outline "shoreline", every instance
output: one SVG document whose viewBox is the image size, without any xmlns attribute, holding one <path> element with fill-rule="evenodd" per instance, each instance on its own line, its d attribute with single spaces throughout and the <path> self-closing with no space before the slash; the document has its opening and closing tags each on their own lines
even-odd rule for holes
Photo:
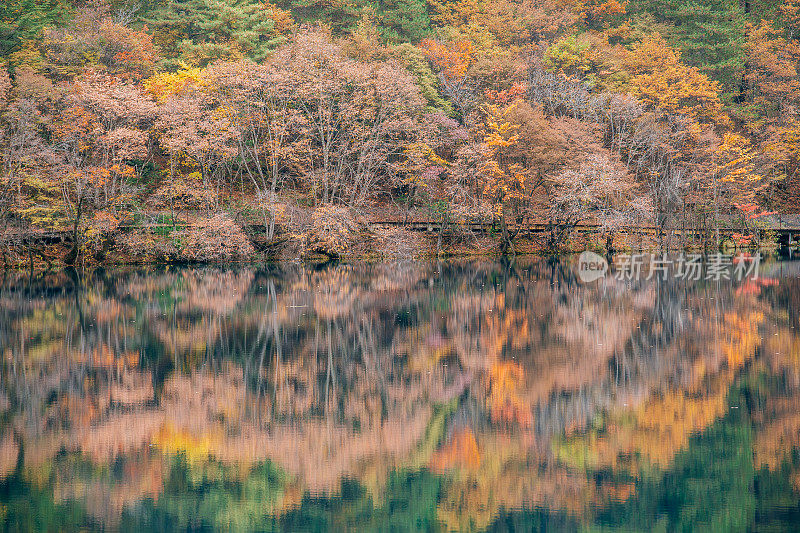
<svg viewBox="0 0 800 533">
<path fill-rule="evenodd" d="M 526 257 L 558 258 L 578 254 L 587 250 L 604 255 L 613 255 L 629 253 L 668 253 L 693 252 L 710 254 L 719 253 L 712 247 L 674 246 L 660 249 L 656 240 L 634 243 L 624 241 L 609 252 L 600 238 L 573 238 L 560 250 L 549 250 L 535 239 L 523 238 L 515 240 L 515 253 L 501 253 L 501 237 L 474 237 L 470 243 L 463 240 L 437 242 L 436 233 L 428 233 L 401 240 L 401 246 L 387 247 L 387 243 L 372 234 L 357 239 L 342 253 L 334 254 L 315 249 L 298 250 L 284 239 L 275 244 L 265 245 L 249 239 L 254 252 L 246 256 L 228 255 L 220 257 L 198 258 L 163 257 L 157 255 L 158 244 L 163 244 L 166 239 L 149 241 L 153 248 L 140 255 L 120 253 L 118 242 L 110 242 L 102 258 L 84 253 L 72 265 L 63 259 L 71 252 L 72 244 L 64 243 L 50 245 L 12 257 L 7 252 L 0 260 L 0 271 L 45 271 L 68 268 L 83 269 L 87 268 L 160 265 L 165 266 L 177 266 L 297 262 L 319 265 L 340 262 L 389 262 L 473 259 L 496 260 Z M 784 249 L 773 243 L 765 243 L 761 246 L 744 250 L 729 246 L 718 252 L 731 255 L 756 251 L 777 255 Z M 437 243 L 441 248 L 437 254 Z"/>
</svg>

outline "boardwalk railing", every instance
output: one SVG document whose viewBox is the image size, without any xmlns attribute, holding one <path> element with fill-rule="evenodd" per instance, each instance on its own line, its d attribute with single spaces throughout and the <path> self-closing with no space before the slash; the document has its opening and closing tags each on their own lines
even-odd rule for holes
<svg viewBox="0 0 800 533">
<path fill-rule="evenodd" d="M 661 228 L 652 225 L 628 226 L 609 228 L 597 223 L 587 223 L 565 226 L 543 222 L 527 222 L 508 225 L 508 230 L 514 234 L 529 235 L 540 234 L 567 229 L 580 233 L 600 233 L 613 236 L 627 234 L 684 237 L 700 237 L 716 234 L 717 228 Z M 8 229 L 0 235 L 0 242 L 21 244 L 71 242 L 73 234 L 71 229 L 42 230 L 20 229 Z M 442 230 L 442 223 L 437 221 L 402 220 L 370 220 L 369 225 L 399 227 L 409 231 L 437 233 Z M 180 223 L 170 224 L 160 223 L 143 225 L 130 224 L 120 225 L 118 229 L 124 232 L 135 230 L 150 232 L 168 232 L 174 230 L 205 226 L 201 224 Z M 495 234 L 500 231 L 499 227 L 486 222 L 448 222 L 445 226 L 445 231 L 459 230 L 480 234 Z M 800 242 L 800 226 L 798 227 L 772 227 L 759 230 L 774 233 L 781 245 L 792 245 Z M 267 228 L 262 224 L 246 224 L 243 228 L 248 234 L 255 235 L 265 233 Z M 721 227 L 718 232 L 724 239 L 741 232 L 741 228 Z"/>
</svg>

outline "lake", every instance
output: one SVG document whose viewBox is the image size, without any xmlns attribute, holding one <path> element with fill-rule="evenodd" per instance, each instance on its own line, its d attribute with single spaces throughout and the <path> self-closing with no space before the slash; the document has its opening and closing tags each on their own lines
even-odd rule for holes
<svg viewBox="0 0 800 533">
<path fill-rule="evenodd" d="M 785 530 L 800 526 L 800 262 L 764 261 L 756 279 L 682 279 L 676 276 L 580 282 L 573 260 L 522 258 L 510 263 L 466 260 L 437 263 L 167 267 L 124 267 L 91 272 L 5 273 L 0 280 L 0 523 L 10 531 L 140 530 L 441 531 L 619 530 Z"/>
</svg>

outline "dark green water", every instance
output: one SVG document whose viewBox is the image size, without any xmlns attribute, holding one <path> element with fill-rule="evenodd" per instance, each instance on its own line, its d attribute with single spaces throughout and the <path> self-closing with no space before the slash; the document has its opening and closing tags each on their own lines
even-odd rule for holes
<svg viewBox="0 0 800 533">
<path fill-rule="evenodd" d="M 759 280 L 690 282 L 672 278 L 626 283 L 609 278 L 587 285 L 577 281 L 573 263 L 526 259 L 513 263 L 469 262 L 354 265 L 110 269 L 89 274 L 62 272 L 35 277 L 7 273 L 0 283 L 0 524 L 8 531 L 150 530 L 319 531 L 519 531 L 546 530 L 780 531 L 800 529 L 800 264 L 764 263 Z"/>
</svg>

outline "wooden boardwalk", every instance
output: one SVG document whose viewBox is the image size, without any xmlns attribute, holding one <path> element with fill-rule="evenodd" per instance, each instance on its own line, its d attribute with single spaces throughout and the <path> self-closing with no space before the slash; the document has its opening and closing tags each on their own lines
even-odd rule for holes
<svg viewBox="0 0 800 533">
<path fill-rule="evenodd" d="M 599 233 L 604 236 L 641 235 L 691 239 L 700 239 L 716 233 L 716 228 L 703 229 L 697 228 L 677 228 L 661 229 L 653 225 L 617 227 L 610 231 L 599 224 L 585 223 L 571 226 L 572 231 L 587 234 Z M 9 230 L 0 236 L 1 243 L 22 245 L 67 243 L 72 241 L 72 230 Z M 402 220 L 375 220 L 368 223 L 373 226 L 396 227 L 411 231 L 429 233 L 438 233 L 442 228 L 442 224 L 436 221 Z M 498 226 L 483 222 L 450 222 L 445 225 L 445 233 L 468 232 L 480 235 L 498 234 L 501 230 Z M 553 231 L 557 232 L 566 228 L 544 222 L 527 222 L 520 224 L 512 224 L 507 227 L 510 233 L 517 235 L 545 235 Z M 766 228 L 758 231 L 773 233 L 777 238 L 779 245 L 786 247 L 800 244 L 800 225 L 796 227 L 776 227 Z M 202 226 L 196 224 L 179 223 L 174 224 L 122 225 L 118 228 L 124 232 L 137 230 L 155 233 Z M 266 233 L 266 227 L 262 224 L 249 224 L 244 226 L 245 232 L 253 236 Z M 734 234 L 742 232 L 742 228 L 720 227 L 719 232 L 724 239 L 728 239 Z M 276 229 L 281 229 L 279 224 Z"/>
</svg>

